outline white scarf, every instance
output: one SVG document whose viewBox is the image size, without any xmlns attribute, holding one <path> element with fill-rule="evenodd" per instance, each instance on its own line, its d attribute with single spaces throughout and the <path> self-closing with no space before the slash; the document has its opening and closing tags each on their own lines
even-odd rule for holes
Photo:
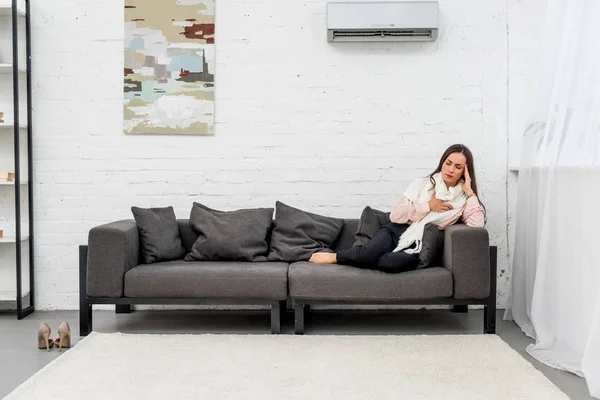
<svg viewBox="0 0 600 400">
<path fill-rule="evenodd" d="M 402 250 L 410 254 L 415 254 L 420 252 L 422 248 L 422 240 L 424 228 L 427 223 L 438 224 L 449 219 L 462 211 L 463 206 L 466 204 L 466 196 L 460 184 L 448 189 L 442 178 L 441 173 L 437 173 L 432 177 L 435 181 L 435 188 L 436 198 L 445 202 L 451 205 L 453 209 L 442 213 L 431 211 L 424 217 L 420 220 L 412 223 L 399 239 L 399 243 L 394 252 Z M 428 176 L 414 181 L 408 188 L 404 194 L 405 201 L 413 203 L 420 203 L 428 201 L 432 198 L 432 184 Z M 408 248 L 415 244 L 416 248 Z"/>
</svg>

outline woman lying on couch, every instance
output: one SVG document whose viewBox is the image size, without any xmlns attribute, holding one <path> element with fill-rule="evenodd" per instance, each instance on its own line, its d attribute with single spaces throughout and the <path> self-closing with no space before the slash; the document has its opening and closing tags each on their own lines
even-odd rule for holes
<svg viewBox="0 0 600 400">
<path fill-rule="evenodd" d="M 484 208 L 478 199 L 478 194 L 472 153 L 466 146 L 457 144 L 449 147 L 443 154 L 435 171 L 427 178 L 419 178 L 412 182 L 402 198 L 390 213 L 390 222 L 386 224 L 364 245 L 354 247 L 334 253 L 319 252 L 312 255 L 309 261 L 315 263 L 334 263 L 379 270 L 391 273 L 398 273 L 416 269 L 419 262 L 418 254 L 421 250 L 424 228 L 427 223 L 435 224 L 439 229 L 443 229 L 455 223 L 461 219 L 466 225 L 474 227 L 483 227 L 485 223 Z"/>
</svg>

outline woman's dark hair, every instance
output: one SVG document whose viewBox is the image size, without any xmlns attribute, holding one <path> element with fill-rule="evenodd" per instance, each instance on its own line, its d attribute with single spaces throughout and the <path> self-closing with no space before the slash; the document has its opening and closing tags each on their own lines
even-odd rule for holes
<svg viewBox="0 0 600 400">
<path fill-rule="evenodd" d="M 485 213 L 486 210 L 479 196 L 477 185 L 473 156 L 470 150 L 465 145 L 459 144 L 454 144 L 447 148 L 441 157 L 438 165 L 436 169 L 429 176 L 430 181 L 435 188 L 435 182 L 433 177 L 436 173 L 441 172 L 443 164 L 451 154 L 456 153 L 461 153 L 465 156 L 468 170 L 471 180 L 471 187 L 475 195 L 478 197 L 479 201 L 483 208 Z"/>
</svg>

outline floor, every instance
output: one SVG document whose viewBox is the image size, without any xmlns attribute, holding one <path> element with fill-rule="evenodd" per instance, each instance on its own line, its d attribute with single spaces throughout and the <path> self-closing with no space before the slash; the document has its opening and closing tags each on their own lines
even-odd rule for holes
<svg viewBox="0 0 600 400">
<path fill-rule="evenodd" d="M 467 314 L 455 313 L 445 310 L 402 310 L 373 311 L 317 310 L 311 312 L 311 317 L 306 326 L 306 334 L 400 334 L 481 334 L 483 326 L 483 310 L 470 310 Z M 199 310 L 169 311 L 135 311 L 130 314 L 118 314 L 108 311 L 94 311 L 94 330 L 101 332 L 149 333 L 223 333 L 268 334 L 270 330 L 269 314 L 265 311 L 209 311 Z M 52 330 L 51 337 L 55 338 L 57 329 L 63 319 L 69 323 L 73 332 L 73 343 L 78 342 L 78 313 L 74 311 L 55 311 L 45 312 L 38 311 L 19 322 L 14 314 L 0 314 L 0 399 L 5 396 L 36 372 L 61 354 L 55 347 L 49 352 L 37 349 L 36 333 L 39 322 L 47 322 Z M 502 320 L 502 311 L 497 314 L 497 334 L 537 368 L 572 399 L 591 399 L 584 379 L 569 373 L 553 369 L 535 361 L 525 351 L 526 346 L 532 342 L 514 323 Z M 283 333 L 293 334 L 293 315 L 288 313 L 283 322 Z"/>
</svg>

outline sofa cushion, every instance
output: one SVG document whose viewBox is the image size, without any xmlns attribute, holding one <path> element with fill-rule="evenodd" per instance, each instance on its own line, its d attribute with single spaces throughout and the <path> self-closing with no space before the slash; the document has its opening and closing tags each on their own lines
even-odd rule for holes
<svg viewBox="0 0 600 400">
<path fill-rule="evenodd" d="M 417 300 L 449 298 L 453 293 L 453 276 L 447 269 L 440 267 L 404 272 L 399 274 L 390 274 L 379 271 L 334 264 L 323 265 L 304 262 L 290 264 L 288 277 L 289 292 L 291 297 L 297 299 L 304 299 L 338 301 L 363 301 L 367 302 L 386 301 Z"/>
<path fill-rule="evenodd" d="M 146 209 L 133 206 L 131 209 L 135 219 L 139 234 L 141 254 L 144 262 L 148 264 L 160 261 L 176 260 L 181 258 L 185 255 L 185 250 L 182 245 L 180 234 L 173 207 L 155 208 Z"/>
<path fill-rule="evenodd" d="M 177 221 L 179 229 L 183 247 L 185 248 L 186 254 L 191 252 L 193 246 L 198 237 L 198 232 L 195 231 L 190 224 L 189 219 L 178 219 Z"/>
<path fill-rule="evenodd" d="M 198 203 L 194 201 L 190 217 L 190 224 L 199 235 L 192 248 L 185 258 L 186 261 L 266 261 L 268 253 L 267 235 L 272 223 L 274 208 L 243 209 L 232 211 L 223 211 L 215 210 Z"/>
<path fill-rule="evenodd" d="M 422 240 L 422 249 L 419 254 L 419 262 L 417 269 L 429 268 L 442 265 L 442 259 L 444 243 L 443 244 L 444 234 L 443 230 L 439 230 L 435 224 L 428 224 L 425 225 Z"/>
<path fill-rule="evenodd" d="M 275 225 L 271 235 L 269 261 L 286 261 L 290 262 L 308 260 L 315 251 L 332 251 L 331 247 L 337 239 L 344 224 L 344 219 L 333 218 L 307 212 L 288 206 L 278 201 L 276 202 Z"/>
<path fill-rule="evenodd" d="M 345 219 L 344 224 L 338 237 L 332 248 L 335 251 L 346 249 L 351 247 L 355 239 L 354 235 L 357 229 L 359 220 L 357 219 Z M 177 220 L 183 245 L 186 250 L 186 254 L 190 252 L 194 244 L 198 237 L 198 233 L 190 226 L 189 219 L 179 219 Z M 267 235 L 270 244 L 270 238 L 274 224 L 272 223 L 268 236 Z"/>
<path fill-rule="evenodd" d="M 363 210 L 360 218 L 358 227 L 354 235 L 355 239 L 353 246 L 360 246 L 366 244 L 378 230 L 389 221 L 389 212 L 385 212 L 371 208 L 370 206 L 366 206 Z"/>
<path fill-rule="evenodd" d="M 216 298 L 239 299 L 253 299 L 284 300 L 287 296 L 287 281 L 288 263 L 270 262 L 220 262 L 202 261 L 188 262 L 181 260 L 146 265 L 142 264 L 129 270 L 125 275 L 124 288 L 125 297 Z"/>
<path fill-rule="evenodd" d="M 335 252 L 353 247 L 355 239 L 354 235 L 358 227 L 359 219 L 344 219 L 344 224 L 342 228 L 339 236 L 334 244 L 332 248 Z"/>
</svg>

